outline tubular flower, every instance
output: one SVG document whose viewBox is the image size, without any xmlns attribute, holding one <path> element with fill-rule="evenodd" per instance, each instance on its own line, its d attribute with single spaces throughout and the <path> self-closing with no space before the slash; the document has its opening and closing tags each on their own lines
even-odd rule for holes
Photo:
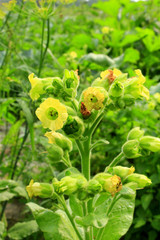
<svg viewBox="0 0 160 240">
<path fill-rule="evenodd" d="M 111 193 L 112 196 L 116 195 L 114 194 L 118 192 L 122 189 L 122 187 L 121 178 L 119 176 L 115 175 L 107 179 L 106 180 L 104 186 L 104 190 Z"/>
<path fill-rule="evenodd" d="M 32 89 L 30 91 L 30 96 L 32 99 L 33 100 L 37 100 L 40 96 L 40 95 L 45 93 L 45 88 L 51 86 L 52 86 L 53 78 L 40 78 L 34 77 L 34 73 L 31 73 L 28 78 L 29 78 L 30 84 L 31 82 Z"/>
<path fill-rule="evenodd" d="M 46 131 L 45 136 L 48 137 L 49 143 L 58 145 L 58 146 L 62 147 L 62 149 L 70 151 L 72 150 L 72 142 L 69 140 L 70 139 L 61 134 L 57 132 L 51 131 L 52 132 L 47 132 Z"/>
<path fill-rule="evenodd" d="M 36 110 L 36 114 L 40 121 L 41 121 L 44 128 L 49 128 L 49 129 L 54 131 L 62 128 L 64 123 L 67 119 L 68 116 L 66 108 L 63 104 L 61 104 L 59 100 L 52 98 L 48 98 L 42 103 L 41 103 L 40 107 Z"/>
<path fill-rule="evenodd" d="M 110 171 L 107 171 L 118 176 L 123 180 L 124 179 L 129 175 L 133 173 L 134 173 L 135 169 L 132 165 L 130 168 L 126 167 L 118 166 L 116 166 L 114 167 L 108 170 Z"/>
<path fill-rule="evenodd" d="M 138 77 L 129 78 L 125 83 L 124 81 L 125 93 L 125 94 L 129 94 L 133 96 L 136 99 L 140 99 L 144 97 L 145 98 L 148 100 L 149 98 L 149 91 L 145 86 L 144 88 L 143 84 L 145 81 L 145 77 L 142 75 L 141 70 L 137 69 L 139 70 L 135 70 L 135 74 L 136 73 Z"/>
<path fill-rule="evenodd" d="M 116 69 L 111 70 L 111 69 L 106 70 L 102 72 L 101 71 L 100 77 L 101 75 L 102 80 L 104 80 L 108 79 L 110 85 L 116 78 L 117 77 L 123 73 L 119 70 L 115 68 Z"/>
<path fill-rule="evenodd" d="M 90 87 L 88 88 L 83 92 L 83 96 L 84 98 L 83 102 L 87 110 L 90 111 L 93 109 L 98 110 L 102 108 L 103 108 L 103 103 L 105 99 L 105 94 L 101 89 L 103 90 L 103 88 L 94 87 Z"/>
<path fill-rule="evenodd" d="M 38 196 L 44 198 L 51 197 L 53 194 L 54 190 L 52 185 L 47 183 L 43 183 L 35 182 L 35 184 L 33 179 L 32 179 L 29 184 L 26 188 L 27 191 L 30 198 L 32 198 L 34 196 Z"/>
</svg>

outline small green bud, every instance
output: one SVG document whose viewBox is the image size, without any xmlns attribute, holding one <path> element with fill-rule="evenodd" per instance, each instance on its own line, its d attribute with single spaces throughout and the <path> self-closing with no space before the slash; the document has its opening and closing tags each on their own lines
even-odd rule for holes
<svg viewBox="0 0 160 240">
<path fill-rule="evenodd" d="M 141 131 L 139 127 L 136 127 L 134 128 L 128 133 L 127 140 L 132 140 L 141 138 L 144 134 L 144 132 L 142 129 Z"/>
<path fill-rule="evenodd" d="M 62 148 L 56 145 L 57 144 L 52 144 L 52 146 L 48 148 L 47 149 L 49 159 L 54 162 L 58 162 L 58 161 L 62 160 L 64 152 L 63 152 Z"/>
<path fill-rule="evenodd" d="M 106 180 L 107 179 L 109 178 L 112 177 L 112 175 L 108 173 L 100 173 L 96 175 L 95 175 L 93 179 L 99 182 L 102 186 L 103 188 Z"/>
<path fill-rule="evenodd" d="M 122 147 L 122 152 L 124 153 L 125 157 L 130 159 L 131 158 L 137 158 L 141 156 L 141 150 L 140 152 L 139 142 L 136 140 L 130 140 L 126 142 Z"/>
<path fill-rule="evenodd" d="M 160 139 L 155 137 L 149 136 L 145 136 L 141 138 L 140 141 L 140 146 L 143 148 L 148 150 L 152 152 L 156 152 L 160 151 Z"/>
<path fill-rule="evenodd" d="M 34 196 L 38 196 L 44 198 L 48 198 L 52 196 L 54 192 L 53 186 L 50 184 L 46 183 L 42 183 L 36 182 L 34 183 L 33 179 L 32 179 L 29 184 L 26 188 L 27 191 L 30 198 L 32 198 Z"/>
<path fill-rule="evenodd" d="M 129 168 L 127 167 L 118 166 L 108 169 L 108 172 L 114 174 L 118 176 L 122 179 L 125 179 L 128 175 L 132 174 L 135 170 L 135 168 L 133 166 Z"/>
<path fill-rule="evenodd" d="M 124 87 L 122 83 L 118 81 L 116 81 L 112 83 L 109 89 L 109 97 L 112 99 L 118 98 L 122 96 L 123 96 L 124 91 Z"/>
<path fill-rule="evenodd" d="M 123 100 L 125 104 L 125 106 L 130 106 L 134 104 L 135 103 L 135 99 L 132 95 L 128 94 L 124 94 L 123 99 Z"/>
<path fill-rule="evenodd" d="M 65 68 L 63 80 L 65 88 L 65 92 L 67 93 L 70 98 L 72 98 L 76 96 L 77 92 L 78 91 L 76 91 L 79 84 L 78 74 L 74 71 L 69 71 L 66 69 Z"/>
<path fill-rule="evenodd" d="M 68 195 L 69 195 L 76 192 L 78 189 L 77 183 L 77 179 L 75 178 L 70 177 L 72 176 L 67 176 L 63 178 L 59 181 L 55 182 L 53 182 L 53 185 L 56 193 L 57 192 L 59 194 L 63 194 L 61 193 Z"/>
<path fill-rule="evenodd" d="M 47 132 L 46 131 L 45 136 L 48 137 L 49 143 L 58 145 L 60 147 L 65 151 L 66 150 L 70 151 L 68 152 L 72 151 L 72 142 L 65 136 L 64 135 L 57 132 L 51 131 L 52 132 Z"/>
<path fill-rule="evenodd" d="M 84 126 L 83 122 L 79 117 L 75 116 L 76 117 L 70 116 L 68 116 L 67 120 L 64 126 L 63 125 L 63 129 L 67 136 L 68 135 L 70 137 L 74 138 L 78 138 L 83 134 L 84 130 Z"/>
<path fill-rule="evenodd" d="M 146 176 L 141 174 L 134 173 L 130 175 L 126 178 L 125 182 L 126 181 L 127 183 L 132 182 L 138 183 L 137 184 L 139 189 L 142 188 L 143 188 L 150 185 L 152 183 L 150 179 Z"/>
<path fill-rule="evenodd" d="M 91 179 L 88 183 L 87 191 L 89 194 L 93 194 L 93 195 L 98 193 L 102 191 L 103 189 L 102 190 L 102 185 L 96 180 L 95 179 Z"/>
<path fill-rule="evenodd" d="M 53 79 L 52 85 L 53 87 L 53 92 L 54 96 L 60 96 L 62 94 L 64 87 L 63 88 L 63 83 L 61 79 L 57 77 L 56 77 L 54 78 Z"/>
<path fill-rule="evenodd" d="M 119 176 L 115 175 L 105 180 L 104 189 L 105 191 L 111 193 L 112 197 L 113 195 L 114 197 L 115 193 L 119 192 L 122 188 L 121 178 Z"/>
</svg>

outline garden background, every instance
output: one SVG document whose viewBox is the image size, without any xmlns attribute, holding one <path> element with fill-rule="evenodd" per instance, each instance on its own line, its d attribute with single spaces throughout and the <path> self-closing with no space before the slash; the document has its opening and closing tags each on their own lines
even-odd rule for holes
<svg viewBox="0 0 160 240">
<path fill-rule="evenodd" d="M 121 0 L 97 1 L 79 1 L 69 4 L 55 3 L 55 8 L 49 9 L 49 17 L 45 17 L 46 12 L 35 6 L 34 1 L 19 1 L 15 4 L 13 0 L 13 4 L 3 5 L 1 0 L 0 17 L 0 179 L 10 179 L 19 181 L 19 186 L 15 193 L 10 189 L 0 192 L 0 211 L 5 213 L 3 219 L 8 229 L 8 233 L 3 233 L 3 227 L 0 221 L 0 239 L 23 239 L 30 240 L 43 239 L 43 235 L 38 229 L 27 237 L 17 238 L 16 231 L 13 226 L 18 222 L 34 220 L 25 204 L 29 201 L 25 188 L 32 178 L 36 181 L 50 182 L 55 175 L 66 168 L 63 164 L 52 160 L 52 151 L 44 136 L 44 131 L 35 114 L 36 104 L 29 97 L 30 84 L 28 80 L 28 75 L 33 72 L 39 77 L 57 76 L 62 77 L 65 69 L 77 70 L 80 77 L 80 86 L 78 90 L 80 92 L 91 84 L 91 82 L 99 76 L 100 72 L 110 68 L 117 68 L 124 72 L 128 72 L 130 76 L 134 75 L 134 69 L 140 69 L 147 80 L 145 84 L 150 90 L 151 96 L 149 102 L 137 102 L 134 107 L 121 110 L 116 112 L 110 111 L 106 114 L 105 118 L 94 135 L 94 139 L 106 138 L 111 144 L 97 147 L 93 152 L 92 167 L 92 175 L 102 171 L 119 152 L 131 128 L 139 126 L 150 135 L 160 137 L 160 43 L 160 0 L 138 1 Z M 124 162 L 123 166 L 130 166 L 134 164 L 137 173 L 145 174 L 152 179 L 152 186 L 138 192 L 133 224 L 128 232 L 122 239 L 127 240 L 156 240 L 160 231 L 160 170 L 159 153 L 153 153 L 147 158 L 141 157 L 134 160 L 130 159 Z M 75 143 L 73 149 L 71 159 L 74 166 L 80 168 L 80 161 Z M 46 200 L 34 199 L 34 201 L 42 205 L 47 204 Z"/>
</svg>

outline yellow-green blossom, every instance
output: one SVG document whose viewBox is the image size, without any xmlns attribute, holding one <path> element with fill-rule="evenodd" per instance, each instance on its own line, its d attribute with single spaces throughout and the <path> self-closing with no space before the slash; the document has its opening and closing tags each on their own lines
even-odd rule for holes
<svg viewBox="0 0 160 240">
<path fill-rule="evenodd" d="M 104 190 L 110 193 L 111 193 L 112 197 L 113 196 L 122 189 L 122 187 L 121 178 L 119 176 L 115 175 L 107 179 L 106 180 L 104 186 Z"/>
<path fill-rule="evenodd" d="M 83 96 L 83 100 L 84 104 L 88 111 L 91 111 L 93 109 L 98 110 L 103 108 L 103 103 L 105 99 L 106 95 L 105 97 L 105 93 L 104 91 L 106 90 L 102 91 L 104 89 L 102 88 L 94 87 L 90 87 L 85 90 L 84 91 L 82 95 Z"/>
<path fill-rule="evenodd" d="M 17 1 L 15 0 L 10 0 L 9 2 L 5 3 L 0 3 L 0 18 L 3 19 L 7 13 L 9 11 L 13 10 L 13 9 L 15 6 Z"/>
<path fill-rule="evenodd" d="M 36 114 L 40 121 L 41 121 L 44 128 L 48 128 L 53 131 L 57 130 L 62 128 L 64 123 L 67 119 L 68 116 L 66 108 L 63 104 L 61 104 L 59 100 L 52 98 L 48 98 L 42 103 L 41 103 L 40 107 L 36 110 Z"/>
<path fill-rule="evenodd" d="M 113 28 L 107 27 L 108 26 L 104 26 L 101 30 L 103 34 L 107 34 L 111 31 L 113 31 Z"/>
<path fill-rule="evenodd" d="M 145 98 L 148 100 L 149 98 L 149 91 L 145 86 L 144 88 L 143 84 L 145 81 L 145 77 L 142 75 L 141 70 L 137 69 L 139 70 L 135 70 L 135 72 L 137 75 L 137 77 L 133 77 L 128 79 L 128 80 L 124 82 L 125 92 L 125 94 L 129 94 L 133 96 L 135 99 L 139 99 L 140 97 L 140 99 L 144 97 Z"/>
<path fill-rule="evenodd" d="M 40 95 L 45 93 L 45 88 L 48 86 L 52 86 L 53 78 L 40 78 L 34 77 L 34 73 L 31 73 L 28 78 L 29 78 L 30 84 L 31 82 L 32 89 L 31 89 L 29 94 L 31 95 L 29 96 L 33 99 L 31 100 L 37 100 L 40 96 Z"/>
<path fill-rule="evenodd" d="M 104 80 L 108 79 L 110 84 L 120 75 L 123 73 L 119 70 L 115 68 L 113 70 L 109 69 L 102 72 L 101 71 L 100 77 L 101 75 L 102 80 Z"/>
<path fill-rule="evenodd" d="M 38 196 L 43 198 L 47 198 L 52 196 L 54 191 L 53 186 L 51 184 L 45 183 L 34 182 L 34 180 L 32 179 L 29 184 L 26 188 L 27 191 L 30 198 L 32 198 L 34 196 Z"/>
</svg>

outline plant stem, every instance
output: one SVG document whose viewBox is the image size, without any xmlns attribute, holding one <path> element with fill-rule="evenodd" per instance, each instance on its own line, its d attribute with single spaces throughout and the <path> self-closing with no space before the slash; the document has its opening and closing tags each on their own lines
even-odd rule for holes
<svg viewBox="0 0 160 240">
<path fill-rule="evenodd" d="M 117 155 L 109 165 L 108 167 L 115 167 L 113 166 L 117 165 L 118 162 L 124 158 L 124 155 L 122 151 L 118 156 Z"/>
<path fill-rule="evenodd" d="M 83 239 L 80 234 L 78 230 L 72 217 L 73 216 L 71 216 L 66 204 L 65 200 L 63 196 L 58 196 L 60 195 L 56 194 L 57 199 L 59 200 L 63 207 L 72 225 L 77 235 L 80 240 L 84 240 Z"/>
<path fill-rule="evenodd" d="M 43 19 L 42 22 L 42 33 L 41 44 L 41 48 L 40 61 L 39 66 L 38 77 L 40 77 L 41 72 L 43 65 L 43 64 L 47 50 L 49 46 L 50 36 L 50 21 L 51 20 L 47 19 L 47 41 L 46 46 L 44 52 L 43 51 L 43 47 L 44 35 L 45 23 L 45 19 Z"/>
</svg>

